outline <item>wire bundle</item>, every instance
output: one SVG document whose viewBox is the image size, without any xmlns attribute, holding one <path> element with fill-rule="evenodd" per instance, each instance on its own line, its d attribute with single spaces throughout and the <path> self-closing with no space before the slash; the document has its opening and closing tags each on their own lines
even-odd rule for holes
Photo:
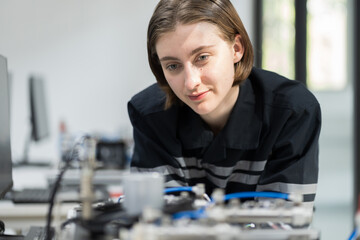
<svg viewBox="0 0 360 240">
<path fill-rule="evenodd" d="M 295 202 L 302 202 L 302 196 L 291 194 L 286 193 L 268 192 L 239 192 L 237 193 L 233 193 L 224 195 L 222 201 L 228 201 L 232 199 L 257 198 L 274 198 L 283 199 Z M 209 199 L 209 204 L 206 206 L 193 211 L 185 211 L 177 213 L 173 215 L 173 219 L 188 218 L 193 219 L 206 218 L 206 213 L 205 211 L 208 206 L 215 203 L 215 199 Z M 164 193 L 171 193 L 184 191 L 188 192 L 192 192 L 196 191 L 195 187 L 182 187 L 168 188 L 164 190 Z"/>
</svg>

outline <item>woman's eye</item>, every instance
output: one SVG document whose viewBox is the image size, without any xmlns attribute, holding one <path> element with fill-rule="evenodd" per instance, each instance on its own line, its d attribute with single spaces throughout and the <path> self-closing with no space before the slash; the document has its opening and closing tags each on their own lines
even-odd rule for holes
<svg viewBox="0 0 360 240">
<path fill-rule="evenodd" d="M 198 57 L 198 61 L 202 61 L 207 60 L 209 56 L 207 55 L 202 55 Z"/>
<path fill-rule="evenodd" d="M 177 64 L 169 64 L 171 65 L 167 65 L 166 68 L 166 69 L 170 71 L 174 71 L 178 68 Z"/>
</svg>

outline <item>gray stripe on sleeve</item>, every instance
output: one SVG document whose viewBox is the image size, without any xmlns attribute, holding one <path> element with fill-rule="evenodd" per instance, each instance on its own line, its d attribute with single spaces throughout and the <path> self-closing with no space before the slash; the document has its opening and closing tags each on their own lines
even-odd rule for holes
<svg viewBox="0 0 360 240">
<path fill-rule="evenodd" d="M 203 167 L 209 170 L 215 174 L 221 176 L 226 177 L 230 175 L 235 171 L 237 170 L 252 171 L 263 171 L 265 167 L 267 161 L 266 160 L 262 161 L 254 161 L 240 160 L 232 167 L 224 167 L 218 166 L 211 164 L 206 164 L 208 163 L 203 164 Z"/>
<path fill-rule="evenodd" d="M 234 166 L 226 167 L 219 166 L 212 164 L 206 163 L 202 163 L 202 159 L 198 159 L 194 157 L 185 158 L 183 157 L 175 157 L 175 158 L 179 163 L 181 167 L 191 167 L 204 168 L 211 171 L 213 174 L 221 176 L 226 177 L 230 175 L 235 171 L 237 170 L 252 171 L 263 171 L 267 162 L 267 160 L 260 161 L 238 160 Z"/>
<path fill-rule="evenodd" d="M 286 193 L 290 193 L 309 194 L 315 194 L 317 189 L 317 184 L 295 184 L 279 182 L 263 185 L 259 185 L 257 186 L 256 191 L 274 191 Z"/>
<path fill-rule="evenodd" d="M 260 175 L 253 175 L 242 173 L 233 173 L 225 178 L 220 178 L 207 173 L 204 169 L 178 169 L 168 165 L 164 166 L 160 166 L 155 168 L 137 168 L 138 171 L 143 172 L 157 172 L 161 173 L 165 176 L 175 174 L 187 180 L 205 177 L 217 186 L 221 188 L 225 188 L 228 182 L 235 182 L 239 183 L 252 185 L 257 184 Z"/>
</svg>

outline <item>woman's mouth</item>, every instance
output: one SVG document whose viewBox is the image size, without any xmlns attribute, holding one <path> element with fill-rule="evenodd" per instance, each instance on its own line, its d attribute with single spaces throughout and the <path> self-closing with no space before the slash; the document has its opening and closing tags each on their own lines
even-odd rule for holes
<svg viewBox="0 0 360 240">
<path fill-rule="evenodd" d="M 205 91 L 197 94 L 188 95 L 189 99 L 192 101 L 198 101 L 202 99 L 206 96 L 209 91 Z"/>
</svg>

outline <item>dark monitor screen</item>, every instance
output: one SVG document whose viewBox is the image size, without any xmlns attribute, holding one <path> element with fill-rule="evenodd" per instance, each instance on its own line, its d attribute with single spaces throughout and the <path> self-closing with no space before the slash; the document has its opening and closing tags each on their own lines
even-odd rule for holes
<svg viewBox="0 0 360 240">
<path fill-rule="evenodd" d="M 29 149 L 32 142 L 37 142 L 45 139 L 50 136 L 50 135 L 46 102 L 45 89 L 45 84 L 43 78 L 38 75 L 33 75 L 29 77 L 28 85 L 29 95 L 30 124 L 30 133 L 25 140 L 24 151 L 23 159 L 22 159 L 14 164 L 15 167 L 24 166 L 44 166 L 46 167 L 52 164 L 48 161 L 34 161 L 29 159 Z"/>
<path fill-rule="evenodd" d="M 0 55 L 0 198 L 3 198 L 7 191 L 11 189 L 13 184 L 12 173 L 11 143 L 10 140 L 10 124 L 9 89 L 7 63 L 6 58 Z"/>
<path fill-rule="evenodd" d="M 31 123 L 32 132 L 31 138 L 35 141 L 39 141 L 49 136 L 48 116 L 47 114 L 46 101 L 45 92 L 44 81 L 41 77 L 37 76 L 31 76 L 29 79 L 29 89 L 30 101 Z"/>
</svg>

